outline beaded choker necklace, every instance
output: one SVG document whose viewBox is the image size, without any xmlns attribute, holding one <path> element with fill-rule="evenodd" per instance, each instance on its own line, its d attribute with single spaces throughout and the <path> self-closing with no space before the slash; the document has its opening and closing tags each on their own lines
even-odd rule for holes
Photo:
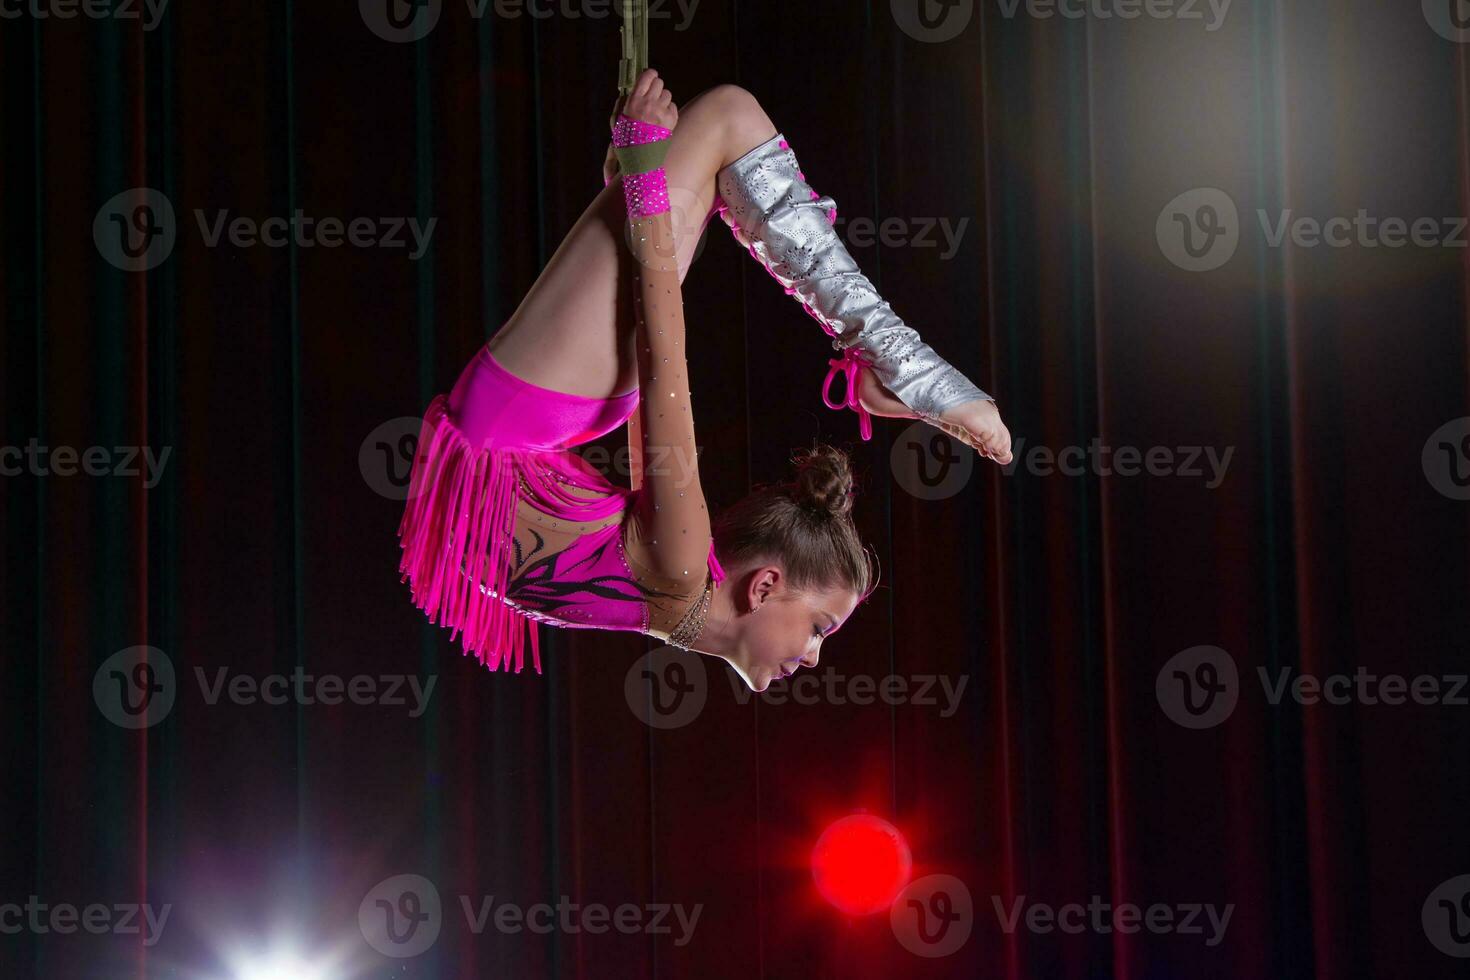
<svg viewBox="0 0 1470 980">
<path fill-rule="evenodd" d="M 713 576 L 709 576 L 700 598 L 696 602 L 669 634 L 668 644 L 688 652 L 706 624 L 714 587 Z"/>
</svg>

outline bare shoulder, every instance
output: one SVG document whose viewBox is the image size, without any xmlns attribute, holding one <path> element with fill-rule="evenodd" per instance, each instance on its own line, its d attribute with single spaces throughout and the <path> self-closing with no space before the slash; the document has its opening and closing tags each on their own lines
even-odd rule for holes
<svg viewBox="0 0 1470 980">
<path fill-rule="evenodd" d="M 622 539 L 625 559 L 639 586 L 643 589 L 648 609 L 648 634 L 665 640 L 702 598 L 711 574 L 707 559 L 708 546 L 702 554 L 688 556 L 686 565 L 671 572 L 662 570 L 669 557 L 654 550 L 658 546 L 641 534 L 636 522 L 630 518 L 625 522 Z"/>
</svg>

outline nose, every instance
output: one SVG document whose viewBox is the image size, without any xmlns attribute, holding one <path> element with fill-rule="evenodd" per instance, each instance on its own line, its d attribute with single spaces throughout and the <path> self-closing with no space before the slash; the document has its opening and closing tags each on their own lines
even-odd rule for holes
<svg viewBox="0 0 1470 980">
<path fill-rule="evenodd" d="M 813 650 L 806 656 L 800 658 L 800 662 L 806 666 L 812 668 L 816 667 L 819 661 L 820 653 L 819 648 Z"/>
</svg>

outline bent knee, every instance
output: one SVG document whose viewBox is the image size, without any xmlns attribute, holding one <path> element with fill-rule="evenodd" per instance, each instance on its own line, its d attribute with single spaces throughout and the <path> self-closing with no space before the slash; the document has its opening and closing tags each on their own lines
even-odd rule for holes
<svg viewBox="0 0 1470 980">
<path fill-rule="evenodd" d="M 747 126 L 765 119 L 765 113 L 755 96 L 741 86 L 731 83 L 725 83 L 706 89 L 688 104 L 686 111 L 695 111 L 697 107 L 718 116 L 725 125 Z"/>
</svg>

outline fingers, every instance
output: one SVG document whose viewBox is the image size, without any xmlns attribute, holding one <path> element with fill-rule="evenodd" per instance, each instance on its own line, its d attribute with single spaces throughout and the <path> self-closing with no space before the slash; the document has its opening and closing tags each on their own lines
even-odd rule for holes
<svg viewBox="0 0 1470 980">
<path fill-rule="evenodd" d="M 663 86 L 656 70 L 649 67 L 642 72 L 636 82 L 631 96 L 638 97 L 656 94 L 656 90 L 661 90 Z"/>
</svg>

